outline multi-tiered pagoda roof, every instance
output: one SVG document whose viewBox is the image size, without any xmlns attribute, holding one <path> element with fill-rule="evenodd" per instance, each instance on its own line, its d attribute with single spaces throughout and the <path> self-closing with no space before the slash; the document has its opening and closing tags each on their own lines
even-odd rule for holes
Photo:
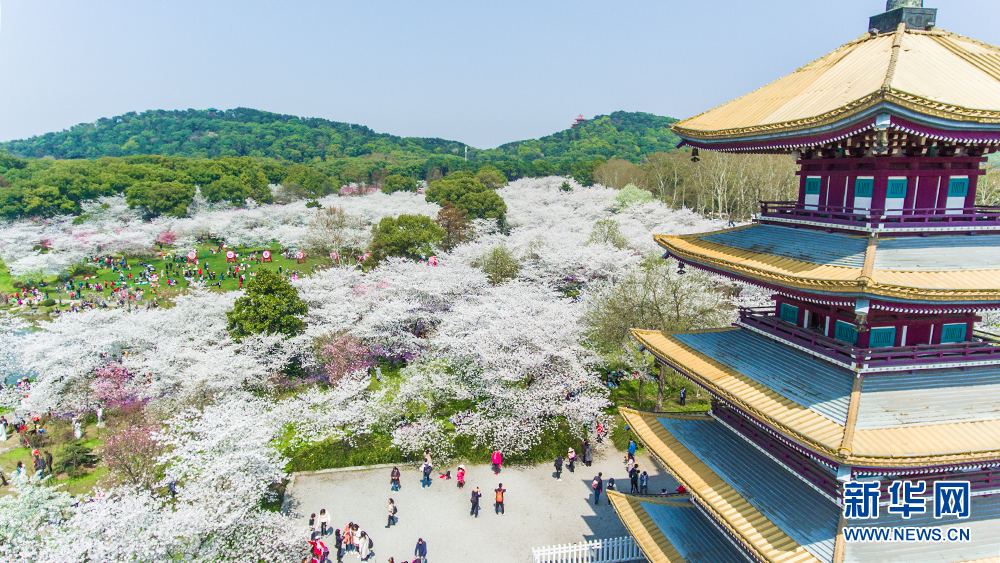
<svg viewBox="0 0 1000 563">
<path fill-rule="evenodd" d="M 751 225 L 704 234 L 655 237 L 669 257 L 691 266 L 771 289 L 773 306 L 740 310 L 739 321 L 725 329 L 675 333 L 635 330 L 632 335 L 666 369 L 673 369 L 710 393 L 713 408 L 706 414 L 645 413 L 623 408 L 622 414 L 643 444 L 687 490 L 687 494 L 656 497 L 610 494 L 616 510 L 651 562 L 723 562 L 1000 562 L 1000 337 L 976 329 L 984 312 L 1000 308 L 1000 208 L 977 205 L 976 195 L 987 154 L 1000 148 L 1000 49 L 935 28 L 936 12 L 916 0 L 890 0 L 887 12 L 871 19 L 869 33 L 766 87 L 674 126 L 684 145 L 703 150 L 791 154 L 799 164 L 800 189 L 796 201 L 765 202 Z M 935 520 L 932 510 L 905 520 L 894 514 L 867 521 L 845 521 L 843 499 L 846 483 L 880 481 L 881 504 L 889 504 L 888 482 L 898 479 L 937 483 L 970 482 L 971 518 Z M 845 540 L 845 527 L 968 528 L 970 541 L 937 543 L 852 542 Z"/>
</svg>

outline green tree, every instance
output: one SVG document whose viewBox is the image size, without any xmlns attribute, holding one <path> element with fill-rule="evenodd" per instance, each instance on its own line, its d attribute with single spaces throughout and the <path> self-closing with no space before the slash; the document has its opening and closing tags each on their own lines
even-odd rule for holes
<svg viewBox="0 0 1000 563">
<path fill-rule="evenodd" d="M 491 284 L 498 285 L 510 280 L 516 278 L 520 270 L 520 265 L 508 247 L 504 243 L 494 247 L 484 255 L 473 265 L 479 267 L 487 276 Z"/>
<path fill-rule="evenodd" d="M 654 197 L 650 192 L 637 187 L 633 184 L 628 184 L 618 192 L 615 198 L 615 211 L 621 211 L 633 205 L 640 205 L 654 201 Z"/>
<path fill-rule="evenodd" d="M 143 209 L 147 216 L 169 215 L 181 217 L 187 215 L 187 207 L 191 203 L 195 190 L 193 186 L 179 182 L 139 182 L 126 190 L 126 201 L 132 207 Z"/>
<path fill-rule="evenodd" d="M 393 174 L 386 178 L 381 188 L 383 193 L 390 194 L 399 191 L 406 191 L 415 192 L 417 189 L 417 183 L 412 177 L 404 176 L 397 174 Z"/>
<path fill-rule="evenodd" d="M 592 232 L 587 244 L 609 244 L 619 249 L 623 249 L 628 245 L 628 241 L 621 232 L 621 227 L 617 220 L 609 218 L 597 220 L 593 227 Z"/>
<path fill-rule="evenodd" d="M 254 334 L 281 334 L 289 337 L 302 333 L 306 325 L 300 317 L 307 312 L 307 305 L 299 298 L 297 290 L 286 280 L 271 270 L 261 270 L 247 282 L 244 295 L 237 299 L 232 310 L 227 313 L 229 333 L 236 342 Z"/>
<path fill-rule="evenodd" d="M 630 330 L 637 327 L 660 331 L 685 331 L 726 326 L 733 308 L 721 288 L 711 280 L 710 274 L 692 268 L 682 275 L 676 271 L 677 263 L 672 260 L 663 260 L 655 255 L 649 255 L 640 266 L 631 269 L 622 279 L 597 290 L 589 300 L 584 319 L 589 344 L 614 361 L 629 362 L 621 354 L 629 355 Z M 657 411 L 661 411 L 666 373 L 663 369 L 658 384 Z"/>
<path fill-rule="evenodd" d="M 373 226 L 373 239 L 371 247 L 372 259 L 380 260 L 390 256 L 398 256 L 417 259 L 422 255 L 428 255 L 432 253 L 435 247 L 445 236 L 446 232 L 429 217 L 421 215 L 410 215 L 404 214 L 395 218 L 385 217 L 377 225 Z"/>
<path fill-rule="evenodd" d="M 477 180 L 489 189 L 495 190 L 504 186 L 508 183 L 507 178 L 500 170 L 493 166 L 489 165 L 485 165 L 476 173 L 475 178 Z"/>
<path fill-rule="evenodd" d="M 502 198 L 483 184 L 468 172 L 461 171 L 454 173 L 446 178 L 431 182 L 426 193 L 425 200 L 440 203 L 447 201 L 453 202 L 458 209 L 467 211 L 470 218 L 490 218 L 497 219 L 502 222 L 506 211 L 506 205 Z"/>
</svg>

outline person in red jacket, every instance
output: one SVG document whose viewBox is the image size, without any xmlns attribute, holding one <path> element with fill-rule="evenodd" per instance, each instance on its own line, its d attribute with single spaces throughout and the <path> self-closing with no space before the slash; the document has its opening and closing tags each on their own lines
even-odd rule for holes
<svg viewBox="0 0 1000 563">
<path fill-rule="evenodd" d="M 503 458 L 501 453 L 498 450 L 493 452 L 491 459 L 491 462 L 493 466 L 493 470 L 495 474 L 499 474 L 501 470 Z"/>
</svg>

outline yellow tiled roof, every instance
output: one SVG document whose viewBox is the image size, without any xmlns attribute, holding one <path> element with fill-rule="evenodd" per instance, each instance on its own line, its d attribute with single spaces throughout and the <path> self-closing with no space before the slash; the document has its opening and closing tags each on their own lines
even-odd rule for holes
<svg viewBox="0 0 1000 563">
<path fill-rule="evenodd" d="M 758 134 L 787 132 L 820 126 L 839 121 L 886 101 L 934 117 L 982 123 L 1000 123 L 1000 48 L 940 30 L 929 31 L 900 29 L 895 32 L 873 36 L 868 34 L 774 82 L 742 97 L 673 125 L 674 130 L 683 137 L 702 139 L 720 139 Z"/>
<path fill-rule="evenodd" d="M 795 289 L 898 299 L 933 301 L 1000 301 L 1000 269 L 920 271 L 877 269 L 813 263 L 759 251 L 722 245 L 702 238 L 717 233 L 703 233 L 688 235 L 655 235 L 654 240 L 674 256 L 751 279 Z M 869 246 L 867 264 L 872 264 L 879 245 L 875 243 Z M 736 229 L 754 229 L 755 225 Z"/>
<path fill-rule="evenodd" d="M 621 413 L 642 443 L 665 465 L 673 476 L 724 526 L 749 549 L 763 561 L 781 563 L 820 562 L 815 557 L 772 522 L 683 445 L 656 420 L 656 416 L 674 416 L 643 413 L 629 409 L 620 409 Z"/>
<path fill-rule="evenodd" d="M 607 491 L 608 497 L 619 517 L 648 560 L 653 563 L 687 563 L 665 536 L 661 530 L 643 508 L 637 498 L 614 491 Z M 687 504 L 683 502 L 646 498 L 642 501 L 660 504 L 675 504 L 679 506 Z"/>
<path fill-rule="evenodd" d="M 845 427 L 830 420 L 705 355 L 669 335 L 656 331 L 632 330 L 633 337 L 641 344 L 661 358 L 668 360 L 675 366 L 683 366 L 683 374 L 709 390 L 725 398 L 745 411 L 764 420 L 770 421 L 794 439 L 812 449 L 830 456 L 836 456 L 844 437 Z M 740 330 L 735 327 L 721 330 Z"/>
<path fill-rule="evenodd" d="M 980 462 L 1000 457 L 1000 420 L 937 424 L 883 429 L 854 429 L 854 423 L 849 421 L 851 430 L 782 395 L 741 373 L 692 348 L 671 335 L 655 331 L 632 329 L 633 337 L 655 355 L 677 369 L 681 374 L 811 450 L 845 465 L 872 467 L 901 467 Z M 742 330 L 737 327 L 717 330 Z"/>
</svg>

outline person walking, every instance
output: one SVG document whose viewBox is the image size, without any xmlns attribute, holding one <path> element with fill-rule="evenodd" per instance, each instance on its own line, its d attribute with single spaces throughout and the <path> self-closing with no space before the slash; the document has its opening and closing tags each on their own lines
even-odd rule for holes
<svg viewBox="0 0 1000 563">
<path fill-rule="evenodd" d="M 609 492 L 614 491 L 616 490 L 615 486 L 615 482 L 614 478 L 609 477 L 607 485 L 607 491 Z M 610 495 L 606 495 L 607 497 L 607 501 L 609 505 L 611 504 Z"/>
<path fill-rule="evenodd" d="M 491 457 L 491 461 L 495 475 L 499 474 L 501 470 L 503 460 L 502 455 L 499 450 L 494 451 Z"/>
<path fill-rule="evenodd" d="M 398 467 L 393 467 L 390 476 L 391 489 L 393 492 L 398 491 L 401 489 L 400 480 L 401 475 Z"/>
<path fill-rule="evenodd" d="M 639 490 L 639 473 L 638 466 L 634 465 L 630 474 L 630 494 L 638 494 Z"/>
<path fill-rule="evenodd" d="M 392 498 L 389 498 L 388 503 L 386 507 L 388 514 L 388 522 L 386 528 L 390 527 L 396 523 L 396 518 L 397 508 Z"/>
<path fill-rule="evenodd" d="M 314 513 L 312 513 L 308 521 L 308 524 L 310 528 L 310 537 L 315 540 L 316 526 L 316 519 L 317 515 Z"/>
<path fill-rule="evenodd" d="M 634 440 L 630 439 L 628 446 L 628 455 L 630 459 L 634 460 L 637 449 L 637 445 Z"/>
<path fill-rule="evenodd" d="M 640 494 L 648 494 L 648 475 L 646 471 L 642 471 L 642 472 L 639 478 L 640 490 Z"/>
<path fill-rule="evenodd" d="M 686 404 L 686 388 L 682 387 L 680 391 L 679 401 L 681 406 L 685 406 Z"/>
<path fill-rule="evenodd" d="M 592 489 L 594 492 L 594 501 L 595 507 L 599 502 L 599 498 L 603 489 L 603 485 L 602 474 L 600 471 L 594 478 L 592 485 Z"/>
<path fill-rule="evenodd" d="M 320 530 L 321 536 L 325 537 L 328 533 L 328 528 L 330 520 L 330 516 L 325 509 L 321 509 L 320 514 L 319 512 L 318 522 L 320 526 Z"/>
<path fill-rule="evenodd" d="M 561 482 L 561 474 L 563 467 L 563 459 L 561 456 L 557 456 L 554 463 L 556 480 Z"/>
<path fill-rule="evenodd" d="M 459 465 L 456 473 L 457 485 L 458 489 L 463 489 L 465 484 L 465 477 L 466 471 L 463 465 Z"/>
<path fill-rule="evenodd" d="M 593 451 L 589 443 L 585 442 L 584 453 L 584 462 L 587 467 L 591 467 L 593 460 Z"/>
<path fill-rule="evenodd" d="M 569 447 L 567 455 L 567 468 L 572 474 L 575 470 L 575 464 L 577 457 L 575 450 Z"/>
<path fill-rule="evenodd" d="M 495 510 L 496 514 L 504 514 L 504 492 L 506 491 L 501 482 L 495 490 L 496 495 L 495 498 Z"/>
<path fill-rule="evenodd" d="M 342 535 L 341 531 L 338 527 L 335 531 L 335 540 L 336 558 L 338 563 L 342 563 L 343 549 L 344 539 Z"/>
<path fill-rule="evenodd" d="M 477 518 L 480 508 L 480 499 L 482 495 L 480 488 L 478 486 L 472 491 L 471 498 L 471 502 L 472 506 L 470 514 Z"/>
<path fill-rule="evenodd" d="M 427 544 L 422 538 L 418 538 L 414 553 L 420 563 L 425 563 L 427 554 Z"/>
<path fill-rule="evenodd" d="M 359 537 L 359 543 L 358 550 L 361 561 L 367 561 L 372 554 L 373 542 L 366 532 L 362 531 Z"/>
<path fill-rule="evenodd" d="M 432 471 L 432 467 L 430 463 L 425 462 L 422 469 L 423 475 L 422 482 L 422 488 L 431 487 L 431 480 L 430 476 Z"/>
</svg>

